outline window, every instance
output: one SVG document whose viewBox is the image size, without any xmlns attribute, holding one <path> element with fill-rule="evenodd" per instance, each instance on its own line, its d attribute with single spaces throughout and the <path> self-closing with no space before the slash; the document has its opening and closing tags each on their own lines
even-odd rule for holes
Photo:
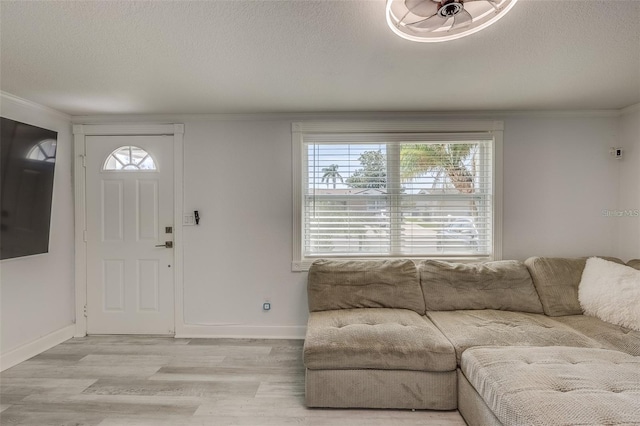
<svg viewBox="0 0 640 426">
<path fill-rule="evenodd" d="M 295 123 L 293 134 L 294 164 L 294 270 L 305 270 L 315 258 L 380 258 L 393 257 L 489 260 L 500 258 L 500 184 L 497 179 L 501 154 L 502 122 L 443 122 L 445 123 Z"/>
<path fill-rule="evenodd" d="M 157 169 L 153 158 L 144 149 L 134 146 L 123 146 L 115 150 L 107 157 L 103 169 L 107 171 L 154 171 Z"/>
<path fill-rule="evenodd" d="M 49 162 L 55 162 L 56 155 L 57 141 L 53 139 L 47 139 L 40 142 L 33 147 L 29 152 L 27 156 L 28 159 L 33 160 Z"/>
</svg>

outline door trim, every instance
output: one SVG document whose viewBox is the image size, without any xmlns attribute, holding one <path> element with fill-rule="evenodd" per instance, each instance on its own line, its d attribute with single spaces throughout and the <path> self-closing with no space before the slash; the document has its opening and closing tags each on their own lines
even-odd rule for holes
<svg viewBox="0 0 640 426">
<path fill-rule="evenodd" d="M 182 223 L 184 194 L 183 187 L 183 160 L 184 124 L 124 124 L 120 125 L 102 124 L 97 125 L 85 124 L 73 125 L 74 145 L 73 157 L 74 187 L 75 233 L 75 337 L 82 337 L 87 335 L 87 318 L 86 314 L 87 298 L 87 255 L 86 232 L 86 189 L 85 148 L 86 136 L 163 135 L 173 135 L 174 187 L 174 328 L 176 334 L 182 331 L 184 324 L 183 301 L 183 260 Z"/>
</svg>

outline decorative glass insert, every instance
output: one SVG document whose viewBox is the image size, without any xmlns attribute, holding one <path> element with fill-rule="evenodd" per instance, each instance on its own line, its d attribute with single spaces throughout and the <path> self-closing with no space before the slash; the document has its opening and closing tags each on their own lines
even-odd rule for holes
<svg viewBox="0 0 640 426">
<path fill-rule="evenodd" d="M 55 162 L 56 153 L 57 141 L 53 139 L 47 139 L 40 142 L 33 147 L 29 152 L 27 156 L 28 159 L 33 160 L 49 162 Z"/>
<path fill-rule="evenodd" d="M 103 168 L 104 170 L 119 171 L 125 171 L 129 170 L 134 171 L 152 171 L 157 170 L 156 164 L 150 154 L 143 149 L 135 146 L 122 146 L 111 153 L 105 162 Z"/>
</svg>

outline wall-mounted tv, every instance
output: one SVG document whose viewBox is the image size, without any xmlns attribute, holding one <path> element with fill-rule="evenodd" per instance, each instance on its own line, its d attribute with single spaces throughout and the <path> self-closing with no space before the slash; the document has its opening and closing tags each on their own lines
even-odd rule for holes
<svg viewBox="0 0 640 426">
<path fill-rule="evenodd" d="M 0 233 L 0 259 L 6 259 L 45 253 L 49 250 L 50 223 L 57 141 L 57 132 L 15 121 L 2 117 L 0 123 L 0 210 L 1 214 Z"/>
</svg>

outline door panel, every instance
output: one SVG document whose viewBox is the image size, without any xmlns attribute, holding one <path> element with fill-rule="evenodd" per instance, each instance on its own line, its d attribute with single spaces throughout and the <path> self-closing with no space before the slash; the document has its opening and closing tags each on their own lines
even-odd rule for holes
<svg viewBox="0 0 640 426">
<path fill-rule="evenodd" d="M 173 138 L 166 136 L 90 136 L 86 138 L 87 226 L 87 330 L 89 334 L 171 334 L 174 330 L 174 302 L 173 249 L 162 246 L 167 241 L 173 241 L 173 235 L 165 233 L 166 227 L 173 227 Z M 111 153 L 123 146 L 132 146 L 140 148 L 150 155 L 156 166 L 155 170 L 137 168 L 134 160 L 128 163 L 125 157 L 118 157 L 119 170 L 104 170 Z M 139 158 L 141 151 L 132 149 Z M 111 169 L 115 160 L 111 160 Z"/>
</svg>

